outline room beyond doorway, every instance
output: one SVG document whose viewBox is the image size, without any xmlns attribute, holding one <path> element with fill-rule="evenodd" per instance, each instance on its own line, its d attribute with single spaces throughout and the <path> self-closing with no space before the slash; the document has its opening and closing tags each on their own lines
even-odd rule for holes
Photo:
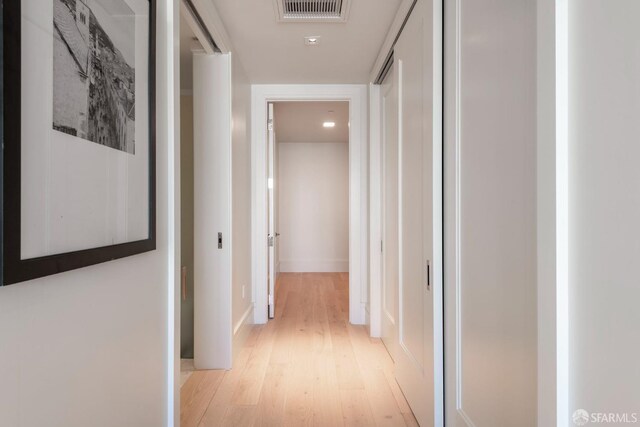
<svg viewBox="0 0 640 427">
<path fill-rule="evenodd" d="M 349 273 L 349 103 L 344 101 L 287 101 L 269 104 L 268 139 L 268 201 L 269 241 L 268 259 L 269 281 L 269 317 L 274 318 L 277 298 L 276 282 L 280 273 Z"/>
<path fill-rule="evenodd" d="M 311 272 L 328 272 L 343 273 L 349 271 L 349 226 L 348 222 L 349 206 L 349 134 L 348 130 L 349 114 L 347 102 L 281 102 L 274 104 L 275 122 L 277 179 L 274 186 L 276 193 L 277 230 L 280 234 L 276 256 L 276 271 L 300 273 Z"/>
</svg>

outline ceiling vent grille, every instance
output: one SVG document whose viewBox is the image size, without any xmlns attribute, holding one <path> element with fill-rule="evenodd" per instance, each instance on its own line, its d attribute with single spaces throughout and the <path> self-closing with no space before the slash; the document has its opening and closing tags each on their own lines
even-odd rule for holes
<svg viewBox="0 0 640 427">
<path fill-rule="evenodd" d="M 277 8 L 279 22 L 346 22 L 351 0 L 274 0 Z"/>
</svg>

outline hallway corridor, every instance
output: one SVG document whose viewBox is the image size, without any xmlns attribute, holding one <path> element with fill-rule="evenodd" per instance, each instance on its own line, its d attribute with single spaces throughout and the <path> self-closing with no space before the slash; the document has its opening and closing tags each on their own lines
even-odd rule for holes
<svg viewBox="0 0 640 427">
<path fill-rule="evenodd" d="M 303 425 L 326 426 L 413 426 L 417 424 L 393 376 L 393 364 L 380 339 L 370 339 L 364 326 L 353 326 L 348 323 L 348 273 L 282 273 L 279 278 L 276 296 L 276 318 L 265 325 L 255 326 L 243 348 L 238 354 L 232 371 L 195 371 L 181 389 L 181 426 L 186 427 L 209 426 L 299 426 Z"/>
</svg>

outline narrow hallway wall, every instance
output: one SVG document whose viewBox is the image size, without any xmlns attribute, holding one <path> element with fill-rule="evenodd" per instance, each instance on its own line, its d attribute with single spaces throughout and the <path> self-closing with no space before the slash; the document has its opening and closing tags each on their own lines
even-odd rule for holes
<svg viewBox="0 0 640 427">
<path fill-rule="evenodd" d="M 169 245 L 169 232 L 173 232 L 173 213 L 168 212 L 168 202 L 180 189 L 175 187 L 167 166 L 174 164 L 174 147 L 169 104 L 173 97 L 169 90 L 174 84 L 168 64 L 173 64 L 174 47 L 168 36 L 174 31 L 166 25 L 177 21 L 167 15 L 173 3 L 167 0 L 157 0 L 157 130 L 156 150 L 157 232 L 157 250 L 143 254 L 0 288 L 0 427 L 63 427 L 166 426 L 168 411 L 168 304 L 169 289 L 173 289 L 173 277 L 169 278 L 168 261 L 173 259 L 174 248 Z"/>
<path fill-rule="evenodd" d="M 251 87 L 242 64 L 236 54 L 231 54 L 232 58 L 232 165 L 232 309 L 233 334 L 238 335 L 243 322 L 253 322 L 252 311 L 253 307 L 251 275 L 251 135 Z"/>
</svg>

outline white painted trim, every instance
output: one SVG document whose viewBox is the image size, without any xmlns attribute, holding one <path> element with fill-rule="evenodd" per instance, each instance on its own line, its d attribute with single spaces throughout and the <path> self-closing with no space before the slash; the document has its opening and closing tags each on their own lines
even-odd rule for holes
<svg viewBox="0 0 640 427">
<path fill-rule="evenodd" d="M 382 253 L 381 249 L 382 233 L 382 164 L 381 127 L 382 123 L 381 92 L 379 85 L 369 84 L 369 118 L 370 122 L 369 157 L 369 180 L 370 220 L 369 262 L 370 294 L 368 307 L 370 316 L 370 333 L 372 337 L 381 337 L 382 331 L 382 288 Z"/>
<path fill-rule="evenodd" d="M 253 305 L 250 305 L 240 319 L 234 326 L 233 332 L 234 336 L 234 340 L 236 336 L 237 336 L 240 329 L 242 327 L 246 324 L 251 324 L 247 322 L 254 309 Z"/>
<path fill-rule="evenodd" d="M 229 53 L 234 50 L 227 32 L 221 19 L 220 15 L 212 1 L 208 0 L 193 0 L 193 5 L 200 15 L 216 44 L 221 51 L 221 53 Z"/>
<path fill-rule="evenodd" d="M 368 304 L 366 304 L 364 305 L 365 315 L 365 325 L 368 325 L 369 327 L 369 332 L 370 336 L 374 337 L 373 336 L 371 332 L 371 315 L 370 308 Z"/>
<path fill-rule="evenodd" d="M 391 25 L 372 68 L 370 72 L 369 81 L 374 82 L 381 70 L 387 56 L 393 47 L 395 40 L 399 33 L 411 9 L 414 0 L 403 0 L 399 7 L 394 19 Z"/>
<path fill-rule="evenodd" d="M 445 0 L 445 51 L 447 52 L 444 73 L 451 78 L 446 78 L 444 87 L 445 107 L 444 116 L 446 129 L 444 143 L 445 172 L 444 207 L 447 220 L 445 224 L 445 245 L 444 268 L 446 280 L 445 287 L 445 323 L 447 330 L 445 334 L 445 349 L 449 363 L 445 365 L 445 383 L 449 386 L 445 387 L 445 417 L 454 426 L 459 416 L 469 425 L 473 425 L 462 409 L 459 375 L 461 368 L 460 351 L 460 316 L 458 299 L 460 295 L 460 230 L 461 217 L 460 206 L 460 109 L 461 57 L 460 0 Z"/>
<path fill-rule="evenodd" d="M 181 340 L 180 329 L 180 312 L 181 308 L 180 289 L 180 275 L 181 253 L 180 238 L 181 226 L 180 179 L 180 105 L 179 101 L 180 85 L 180 51 L 179 47 L 180 33 L 179 4 L 173 1 L 157 2 L 158 33 L 159 39 L 157 46 L 158 79 L 157 84 L 159 101 L 158 108 L 162 105 L 161 98 L 165 92 L 167 111 L 157 110 L 159 115 L 166 113 L 166 130 L 157 134 L 161 135 L 166 132 L 168 156 L 167 161 L 167 183 L 168 193 L 165 202 L 167 206 L 168 241 L 167 266 L 167 334 L 166 350 L 167 354 L 166 365 L 166 426 L 171 427 L 180 425 L 180 344 Z M 164 29 L 166 38 L 161 39 Z M 157 121 L 160 127 L 162 121 Z M 162 203 L 161 197 L 158 203 Z"/>
<path fill-rule="evenodd" d="M 215 54 L 214 47 L 209 43 L 209 39 L 205 35 L 200 26 L 196 21 L 195 17 L 193 16 L 183 0 L 180 3 L 180 10 L 181 14 L 184 18 L 186 23 L 198 40 L 201 48 L 208 54 Z"/>
<path fill-rule="evenodd" d="M 569 356 L 568 315 L 569 311 L 568 290 L 568 210 L 569 192 L 568 157 L 568 0 L 540 0 L 537 5 L 537 74 L 538 78 L 537 171 L 537 229 L 538 347 L 537 351 L 538 361 L 538 426 L 556 425 L 561 427 L 569 425 Z"/>
<path fill-rule="evenodd" d="M 443 179 L 444 156 L 443 123 L 443 96 L 444 92 L 443 83 L 443 12 L 444 6 L 442 0 L 433 0 L 432 4 L 433 34 L 432 52 L 433 64 L 433 97 L 432 101 L 433 109 L 433 232 L 434 247 L 433 252 L 434 277 L 433 296 L 433 323 L 434 335 L 433 339 L 434 351 L 434 417 L 436 426 L 444 426 L 444 281 L 444 226 L 443 222 L 444 208 Z M 429 16 L 429 12 L 425 10 L 426 16 Z"/>
<path fill-rule="evenodd" d="M 234 326 L 233 330 L 232 353 L 232 364 L 234 363 L 247 339 L 253 326 L 253 316 L 254 306 L 252 303 L 247 309 L 238 322 Z"/>
<path fill-rule="evenodd" d="M 324 100 L 349 101 L 350 105 L 349 180 L 350 184 L 349 199 L 349 259 L 350 265 L 349 316 L 351 324 L 363 324 L 365 320 L 364 306 L 367 298 L 368 262 L 368 195 L 366 190 L 368 186 L 367 167 L 368 158 L 367 89 L 366 85 L 252 85 L 252 244 L 253 266 L 252 271 L 255 306 L 255 323 L 262 324 L 267 322 L 267 233 L 266 148 L 266 111 L 267 103 L 273 101 L 320 101 Z"/>
</svg>

